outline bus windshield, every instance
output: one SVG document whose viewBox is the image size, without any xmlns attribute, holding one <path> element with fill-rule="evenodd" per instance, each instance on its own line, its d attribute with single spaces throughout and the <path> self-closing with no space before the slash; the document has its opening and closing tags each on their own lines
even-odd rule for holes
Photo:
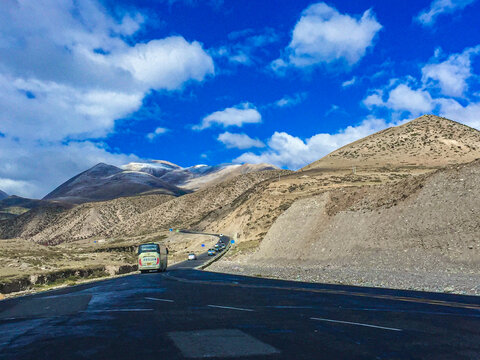
<svg viewBox="0 0 480 360">
<path fill-rule="evenodd" d="M 140 245 L 138 249 L 138 254 L 146 252 L 160 252 L 159 246 L 156 244 L 143 244 L 145 245 Z"/>
</svg>

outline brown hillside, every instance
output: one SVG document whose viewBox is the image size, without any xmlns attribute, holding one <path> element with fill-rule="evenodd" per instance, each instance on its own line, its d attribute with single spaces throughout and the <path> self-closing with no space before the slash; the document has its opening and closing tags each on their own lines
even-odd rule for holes
<svg viewBox="0 0 480 360">
<path fill-rule="evenodd" d="M 34 209 L 9 221 L 0 222 L 0 238 L 27 238 L 42 244 L 57 244 L 62 242 L 79 240 L 92 237 L 122 221 L 159 205 L 175 197 L 161 194 L 139 196 L 122 198 L 101 202 L 86 203 L 67 210 L 65 208 L 53 207 Z"/>
<path fill-rule="evenodd" d="M 230 180 L 206 188 L 193 193 L 176 198 L 146 212 L 133 217 L 102 233 L 103 236 L 132 236 L 149 233 L 166 229 L 168 227 L 190 227 L 198 222 L 207 215 L 224 207 L 230 204 L 247 191 L 260 183 L 278 175 L 278 173 L 290 173 L 287 171 L 274 170 L 257 172 L 240 175 Z"/>
<path fill-rule="evenodd" d="M 246 164 L 238 165 L 231 165 L 221 170 L 198 178 L 194 178 L 188 181 L 180 187 L 182 188 L 195 191 L 210 186 L 221 183 L 228 180 L 232 179 L 239 175 L 255 172 L 270 170 L 280 170 L 276 166 L 269 164 L 264 163 L 256 164 L 250 164 Z"/>
<path fill-rule="evenodd" d="M 172 196 L 156 194 L 122 198 L 101 202 L 86 203 L 65 211 L 40 209 L 36 211 L 31 211 L 9 221 L 0 222 L 0 238 L 28 238 L 36 242 L 44 244 L 56 244 L 98 237 L 138 236 L 155 233 L 167 229 L 172 226 L 187 227 L 191 224 L 197 222 L 209 213 L 230 203 L 243 193 L 258 183 L 275 176 L 278 172 L 283 173 L 290 173 L 286 171 L 263 171 L 250 173 L 238 176 L 228 181 L 176 198 Z"/>
<path fill-rule="evenodd" d="M 393 168 L 437 168 L 452 164 L 465 163 L 480 158 L 480 131 L 450 120 L 433 115 L 424 115 L 403 125 L 386 129 L 349 144 L 306 166 L 301 170 L 326 169 L 335 169 L 350 168 L 354 166 L 358 168 L 380 168 L 384 167 Z"/>
<path fill-rule="evenodd" d="M 259 245 L 250 253 L 231 258 L 214 266 L 217 270 L 239 272 L 233 269 L 245 269 L 240 273 L 287 277 L 304 280 L 402 288 L 417 288 L 438 291 L 458 291 L 480 294 L 478 287 L 480 258 L 480 200 L 480 159 L 467 164 L 456 165 L 418 176 L 412 176 L 400 181 L 376 186 L 346 187 L 299 199 L 277 218 Z"/>
</svg>

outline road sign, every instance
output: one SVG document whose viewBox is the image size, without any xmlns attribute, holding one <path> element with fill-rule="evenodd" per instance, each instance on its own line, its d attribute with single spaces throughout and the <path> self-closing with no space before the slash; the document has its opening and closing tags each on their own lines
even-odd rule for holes
<svg viewBox="0 0 480 360">
<path fill-rule="evenodd" d="M 234 244 L 235 242 L 236 241 L 232 239 L 231 242 L 231 244 Z"/>
<path fill-rule="evenodd" d="M 173 229 L 171 228 L 168 230 L 171 232 L 173 232 Z"/>
<path fill-rule="evenodd" d="M 176 229 L 177 234 L 179 231 L 179 229 Z"/>
<path fill-rule="evenodd" d="M 205 244 L 201 244 L 201 247 L 205 247 Z"/>
</svg>

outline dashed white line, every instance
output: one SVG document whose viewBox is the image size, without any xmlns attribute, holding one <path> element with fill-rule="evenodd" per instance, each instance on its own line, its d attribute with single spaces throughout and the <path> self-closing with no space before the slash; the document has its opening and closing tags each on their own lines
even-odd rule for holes
<svg viewBox="0 0 480 360">
<path fill-rule="evenodd" d="M 255 310 L 249 309 L 241 308 L 225 306 L 211 305 L 206 305 L 209 307 L 215 308 L 228 309 L 242 311 L 252 312 Z"/>
<path fill-rule="evenodd" d="M 320 321 L 330 322 L 337 323 L 353 325 L 367 327 L 375 328 L 393 331 L 403 331 L 402 329 L 386 327 L 368 324 L 352 322 L 336 320 L 321 318 L 315 318 L 313 317 L 309 319 Z"/>
<path fill-rule="evenodd" d="M 267 308 L 282 309 L 311 309 L 314 307 L 310 306 L 266 306 Z"/>
<path fill-rule="evenodd" d="M 150 300 L 158 301 L 167 302 L 172 302 L 173 304 L 174 300 L 167 299 L 157 298 L 149 297 L 145 297 L 145 299 Z"/>
<path fill-rule="evenodd" d="M 154 309 L 102 309 L 98 310 L 88 310 L 83 312 L 135 312 L 150 311 L 154 311 Z"/>
</svg>

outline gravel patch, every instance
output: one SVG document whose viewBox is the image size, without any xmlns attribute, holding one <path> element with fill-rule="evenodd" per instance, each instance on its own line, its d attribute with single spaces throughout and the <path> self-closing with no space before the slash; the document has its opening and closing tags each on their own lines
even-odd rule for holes
<svg viewBox="0 0 480 360">
<path fill-rule="evenodd" d="M 212 271 L 240 275 L 307 282 L 362 286 L 424 291 L 432 292 L 451 293 L 470 295 L 480 295 L 480 273 L 469 272 L 459 273 L 448 271 L 418 271 L 358 268 L 347 266 L 342 267 L 322 266 L 279 265 L 249 264 L 221 261 L 209 266 L 208 271 Z"/>
</svg>

